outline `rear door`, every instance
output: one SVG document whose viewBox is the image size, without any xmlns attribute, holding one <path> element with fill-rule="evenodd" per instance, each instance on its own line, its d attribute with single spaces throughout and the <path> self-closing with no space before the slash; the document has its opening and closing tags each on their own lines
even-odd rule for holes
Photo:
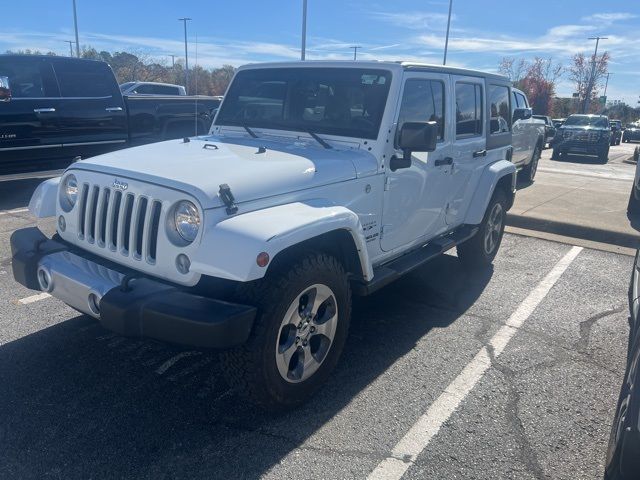
<svg viewBox="0 0 640 480">
<path fill-rule="evenodd" d="M 0 103 L 0 160 L 5 167 L 10 163 L 17 162 L 21 163 L 56 158 L 62 156 L 62 141 L 58 126 L 58 111 L 59 97 L 57 86 L 51 65 L 45 57 L 0 57 L 0 76 L 8 77 L 12 96 L 11 100 Z"/>
<path fill-rule="evenodd" d="M 485 78 L 462 76 L 452 76 L 456 115 L 456 120 L 452 153 L 453 161 L 451 169 L 445 219 L 448 227 L 456 227 L 462 223 L 480 175 L 487 161 L 487 155 L 485 109 Z"/>
<path fill-rule="evenodd" d="M 105 62 L 69 60 L 60 58 L 53 61 L 54 69 L 60 88 L 61 96 L 59 110 L 60 127 L 65 151 L 70 155 L 91 156 L 123 146 L 127 140 L 127 118 L 123 99 L 110 67 Z"/>
</svg>

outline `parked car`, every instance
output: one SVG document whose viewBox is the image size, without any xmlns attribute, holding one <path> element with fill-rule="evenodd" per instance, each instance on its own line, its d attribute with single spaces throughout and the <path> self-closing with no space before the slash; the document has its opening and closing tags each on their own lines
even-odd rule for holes
<svg viewBox="0 0 640 480">
<path fill-rule="evenodd" d="M 513 155 L 512 160 L 518 170 L 518 178 L 530 183 L 533 182 L 536 173 L 539 160 L 545 144 L 545 127 L 543 123 L 536 119 L 532 118 L 532 110 L 525 94 L 520 90 L 512 88 L 511 108 L 513 113 L 512 121 L 513 125 L 513 138 L 512 142 L 513 150 Z"/>
<path fill-rule="evenodd" d="M 185 345 L 226 349 L 223 354 L 224 370 L 233 386 L 266 408 L 290 408 L 311 397 L 329 375 L 343 350 L 350 320 L 352 295 L 368 295 L 454 247 L 463 265 L 482 268 L 491 264 L 501 243 L 506 214 L 515 199 L 516 169 L 511 160 L 511 84 L 506 77 L 470 70 L 416 63 L 364 62 L 302 62 L 249 65 L 238 70 L 225 96 L 209 136 L 170 141 L 114 152 L 74 163 L 61 178 L 46 181 L 35 191 L 29 207 L 36 217 L 56 217 L 57 233 L 51 240 L 36 228 L 20 229 L 11 236 L 13 275 L 23 286 L 47 292 L 99 321 L 107 328 L 124 335 L 143 336 Z M 525 118 L 527 107 L 513 111 L 514 118 Z"/>
<path fill-rule="evenodd" d="M 640 141 L 640 127 L 636 124 L 629 124 L 624 131 L 622 141 L 628 143 L 634 141 Z"/>
<path fill-rule="evenodd" d="M 620 145 L 623 133 L 622 129 L 622 125 L 620 120 L 610 120 L 611 138 L 610 145 Z"/>
<path fill-rule="evenodd" d="M 552 119 L 554 126 L 557 129 L 561 127 L 564 123 L 567 120 L 564 118 L 560 118 L 556 119 Z"/>
<path fill-rule="evenodd" d="M 545 125 L 545 147 L 548 143 L 550 146 L 555 135 L 556 128 L 550 116 L 537 115 L 533 115 L 533 119 L 542 120 Z"/>
<path fill-rule="evenodd" d="M 639 254 L 637 250 L 629 288 L 630 329 L 627 350 L 627 363 L 612 425 L 606 457 L 605 480 L 626 480 L 637 479 L 640 471 L 640 321 L 639 317 L 640 303 L 640 280 L 639 276 L 640 268 Z"/>
<path fill-rule="evenodd" d="M 0 55 L 0 76 L 5 86 L 0 95 L 0 174 L 40 168 L 62 160 L 67 161 L 78 156 L 85 158 L 116 149 L 168 139 L 207 133 L 212 121 L 211 111 L 219 105 L 219 101 L 208 97 L 170 96 L 163 97 L 145 96 L 123 96 L 110 67 L 103 62 L 64 57 L 26 55 Z"/>
<path fill-rule="evenodd" d="M 120 89 L 123 95 L 157 95 L 161 96 L 172 95 L 186 95 L 186 91 L 184 86 L 163 83 L 151 82 L 127 82 L 120 85 Z"/>
<path fill-rule="evenodd" d="M 603 115 L 589 115 L 575 114 L 568 117 L 564 124 L 557 130 L 556 135 L 553 141 L 553 150 L 552 159 L 557 160 L 569 153 L 574 153 L 590 155 L 596 155 L 601 162 L 607 162 L 611 138 L 611 131 L 608 117 Z"/>
</svg>

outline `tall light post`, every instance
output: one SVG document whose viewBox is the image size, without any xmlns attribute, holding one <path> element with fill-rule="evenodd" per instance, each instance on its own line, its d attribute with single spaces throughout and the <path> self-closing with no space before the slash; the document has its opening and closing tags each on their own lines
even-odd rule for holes
<svg viewBox="0 0 640 480">
<path fill-rule="evenodd" d="M 183 22 L 184 26 L 184 33 L 185 55 L 185 90 L 188 95 L 188 78 L 189 74 L 188 59 L 188 55 L 187 32 L 187 22 L 193 19 L 186 17 L 182 18 L 177 19 Z"/>
<path fill-rule="evenodd" d="M 171 54 L 167 55 L 170 56 L 172 59 L 172 68 L 176 67 L 175 66 L 175 55 Z"/>
<path fill-rule="evenodd" d="M 589 37 L 588 40 L 596 40 L 595 50 L 593 58 L 591 73 L 587 87 L 586 95 L 583 109 L 583 113 L 587 113 L 589 108 L 590 102 L 591 93 L 595 82 L 595 77 L 597 56 L 598 46 L 600 40 L 608 39 L 608 37 L 603 37 L 597 36 L 595 37 Z"/>
<path fill-rule="evenodd" d="M 64 40 L 64 42 L 69 44 L 70 53 L 70 57 L 73 57 L 73 49 L 72 47 L 75 42 L 74 41 Z"/>
<path fill-rule="evenodd" d="M 452 10 L 452 1 L 454 0 L 449 0 L 449 7 L 448 18 L 446 34 L 445 45 L 444 52 L 443 65 L 446 65 L 448 46 L 449 36 L 450 30 L 450 26 Z"/>
<path fill-rule="evenodd" d="M 302 29 L 301 52 L 301 60 L 304 61 L 306 54 L 306 35 L 307 13 L 307 0 L 303 0 L 302 24 Z"/>
<path fill-rule="evenodd" d="M 608 72 L 606 78 L 605 88 L 604 91 L 603 96 L 605 96 L 606 98 L 607 86 L 608 88 L 609 76 L 613 73 Z"/>
<path fill-rule="evenodd" d="M 73 9 L 74 21 L 75 37 L 76 51 L 76 55 L 78 58 L 80 57 L 79 42 L 78 28 L 77 17 L 76 0 L 73 0 Z"/>
<path fill-rule="evenodd" d="M 352 46 L 348 48 L 354 49 L 353 50 L 353 59 L 354 61 L 357 60 L 357 50 L 363 48 L 360 46 Z"/>
</svg>

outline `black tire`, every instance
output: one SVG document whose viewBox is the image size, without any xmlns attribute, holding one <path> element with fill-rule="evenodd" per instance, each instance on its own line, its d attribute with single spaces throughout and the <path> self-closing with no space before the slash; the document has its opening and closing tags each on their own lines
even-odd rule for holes
<svg viewBox="0 0 640 480">
<path fill-rule="evenodd" d="M 503 236 L 505 226 L 506 214 L 506 196 L 502 189 L 496 190 L 487 207 L 484 217 L 477 233 L 472 238 L 457 246 L 457 253 L 460 260 L 466 268 L 484 268 L 490 265 L 493 261 L 499 249 Z M 500 208 L 500 222 L 497 228 L 492 218 L 496 208 Z M 489 248 L 487 237 L 491 232 L 494 239 L 492 244 L 492 248 Z"/>
<path fill-rule="evenodd" d="M 560 158 L 560 152 L 555 147 L 552 152 L 551 159 L 554 160 L 559 160 Z"/>
<path fill-rule="evenodd" d="M 523 168 L 521 172 L 523 180 L 528 183 L 533 183 L 537 170 L 538 165 L 541 155 L 541 147 L 539 143 L 535 147 L 530 162 Z"/>
<path fill-rule="evenodd" d="M 608 145 L 607 148 L 598 154 L 598 160 L 603 163 L 607 163 L 608 161 L 609 150 L 610 148 Z"/>
<path fill-rule="evenodd" d="M 258 307 L 258 313 L 248 341 L 242 346 L 221 353 L 226 376 L 232 388 L 266 410 L 277 411 L 292 408 L 308 400 L 327 379 L 337 363 L 347 338 L 351 313 L 351 291 L 347 276 L 341 263 L 333 257 L 323 253 L 310 252 L 292 262 L 283 262 L 281 266 L 272 265 L 273 270 L 263 279 L 241 287 L 237 295 L 238 299 Z M 306 289 L 318 284 L 328 287 L 335 297 L 336 324 L 334 337 L 317 370 L 305 379 L 301 379 L 296 383 L 283 377 L 279 370 L 277 358 L 279 345 L 283 342 L 283 337 L 295 338 L 296 346 L 303 330 L 291 328 L 284 334 L 283 320 L 296 299 L 301 299 Z M 291 358 L 291 363 L 300 359 L 295 352 Z M 308 348 L 311 353 L 313 340 L 309 340 Z M 303 347 L 293 346 L 296 351 Z"/>
</svg>

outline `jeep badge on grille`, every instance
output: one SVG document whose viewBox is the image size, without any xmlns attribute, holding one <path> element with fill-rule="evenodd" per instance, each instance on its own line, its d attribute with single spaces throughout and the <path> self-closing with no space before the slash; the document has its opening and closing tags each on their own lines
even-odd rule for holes
<svg viewBox="0 0 640 480">
<path fill-rule="evenodd" d="M 112 186 L 114 189 L 123 191 L 127 190 L 128 186 L 128 184 L 124 182 L 121 182 L 117 179 L 115 179 L 112 185 Z"/>
</svg>

